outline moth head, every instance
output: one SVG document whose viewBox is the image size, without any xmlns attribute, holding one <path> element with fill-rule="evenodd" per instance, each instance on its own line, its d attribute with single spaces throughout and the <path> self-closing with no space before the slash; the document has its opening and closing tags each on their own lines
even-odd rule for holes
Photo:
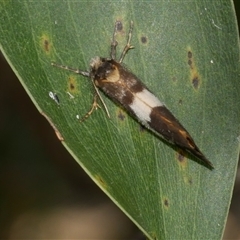
<svg viewBox="0 0 240 240">
<path fill-rule="evenodd" d="M 96 80 L 99 80 L 108 79 L 109 77 L 114 71 L 116 67 L 112 64 L 111 60 L 106 58 L 102 58 L 97 56 L 92 59 L 90 63 L 91 70 L 90 70 L 92 78 Z"/>
</svg>

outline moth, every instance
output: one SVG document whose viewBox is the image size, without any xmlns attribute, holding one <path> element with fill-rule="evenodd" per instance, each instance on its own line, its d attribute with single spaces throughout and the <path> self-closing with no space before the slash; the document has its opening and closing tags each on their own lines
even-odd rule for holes
<svg viewBox="0 0 240 240">
<path fill-rule="evenodd" d="M 205 165 L 211 169 L 214 169 L 212 164 L 201 152 L 188 132 L 183 126 L 173 115 L 161 101 L 141 82 L 139 78 L 125 67 L 122 64 L 124 58 L 128 51 L 134 47 L 131 44 L 133 27 L 133 23 L 131 20 L 127 42 L 120 56 L 119 60 L 116 59 L 116 48 L 118 44 L 116 37 L 118 31 L 118 27 L 122 22 L 116 21 L 111 45 L 110 58 L 105 58 L 97 56 L 90 61 L 90 71 L 85 71 L 54 63 L 52 65 L 59 68 L 71 71 L 82 76 L 90 78 L 95 90 L 94 101 L 90 110 L 83 118 L 82 120 L 86 119 L 98 106 L 97 100 L 100 99 L 109 117 L 109 113 L 105 104 L 98 90 L 99 89 L 107 95 L 110 99 L 119 104 L 132 116 L 144 126 L 159 136 L 193 155 L 202 161 L 204 165 Z"/>
</svg>

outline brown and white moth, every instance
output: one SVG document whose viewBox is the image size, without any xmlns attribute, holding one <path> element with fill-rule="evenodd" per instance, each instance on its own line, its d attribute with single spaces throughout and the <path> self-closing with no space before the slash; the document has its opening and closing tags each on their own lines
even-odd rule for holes
<svg viewBox="0 0 240 240">
<path fill-rule="evenodd" d="M 116 36 L 120 22 L 116 21 L 111 47 L 110 58 L 103 58 L 98 56 L 93 58 L 90 63 L 90 71 L 84 71 L 53 63 L 52 65 L 63 69 L 71 71 L 91 79 L 96 93 L 94 97 L 94 102 L 90 111 L 84 116 L 83 120 L 87 118 L 98 105 L 97 103 L 98 97 L 102 103 L 109 117 L 108 111 L 99 93 L 98 89 L 102 90 L 108 97 L 119 104 L 136 119 L 143 125 L 153 132 L 162 137 L 166 140 L 176 145 L 195 156 L 211 169 L 213 169 L 213 165 L 201 152 L 188 132 L 159 99 L 131 72 L 125 68 L 122 64 L 123 59 L 128 51 L 134 47 L 129 43 L 131 42 L 133 27 L 133 22 L 131 21 L 127 44 L 126 45 L 118 61 L 116 59 L 116 49 L 117 45 Z"/>
</svg>

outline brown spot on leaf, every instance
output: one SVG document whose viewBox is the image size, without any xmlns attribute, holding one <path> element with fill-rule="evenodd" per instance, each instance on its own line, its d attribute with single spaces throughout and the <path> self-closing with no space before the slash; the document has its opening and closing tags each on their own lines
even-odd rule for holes
<svg viewBox="0 0 240 240">
<path fill-rule="evenodd" d="M 48 36 L 44 34 L 44 35 L 41 36 L 41 42 L 40 40 L 42 48 L 44 51 L 44 52 L 49 53 L 51 49 L 51 44 Z"/>
<path fill-rule="evenodd" d="M 184 179 L 184 183 L 188 185 L 192 185 L 193 184 L 193 180 L 191 176 L 187 175 L 186 175 L 182 178 Z"/>
<path fill-rule="evenodd" d="M 123 25 L 121 21 L 117 21 L 116 26 L 117 31 L 122 31 L 123 27 Z"/>
<path fill-rule="evenodd" d="M 152 231 L 151 233 L 150 231 L 150 235 L 153 240 L 157 240 L 157 238 L 156 233 Z"/>
<path fill-rule="evenodd" d="M 68 83 L 66 84 L 68 84 L 68 88 L 67 88 L 68 90 L 67 91 L 71 93 L 73 93 L 73 94 L 78 92 L 77 83 L 77 81 L 75 77 L 70 76 L 68 79 Z"/>
<path fill-rule="evenodd" d="M 188 62 L 188 64 L 191 68 L 192 66 L 192 60 L 189 59 Z"/>
<path fill-rule="evenodd" d="M 105 190 L 107 188 L 107 184 L 104 180 L 100 175 L 95 175 L 95 179 L 98 183 L 98 184 L 104 188 Z"/>
<path fill-rule="evenodd" d="M 187 62 L 190 68 L 190 73 L 191 83 L 194 89 L 197 90 L 199 89 L 200 83 L 200 77 L 196 64 L 195 58 L 193 56 L 193 52 L 190 47 L 189 49 L 188 47 L 187 57 L 188 55 L 188 60 Z"/>
<path fill-rule="evenodd" d="M 188 182 L 191 186 L 193 183 L 192 179 L 193 178 L 189 177 Z"/>
<path fill-rule="evenodd" d="M 199 80 L 197 76 L 196 77 L 192 79 L 192 83 L 194 88 L 197 89 L 198 89 L 199 85 Z"/>
<path fill-rule="evenodd" d="M 168 208 L 169 206 L 169 202 L 167 198 L 164 198 L 163 202 L 165 207 Z"/>
<path fill-rule="evenodd" d="M 176 157 L 178 162 L 181 169 L 182 170 L 184 170 L 187 166 L 188 160 L 187 162 L 186 154 L 187 154 L 184 150 L 179 148 L 176 153 Z"/>
<path fill-rule="evenodd" d="M 179 150 L 178 152 L 177 150 L 177 158 L 179 162 L 183 162 L 185 157 L 184 154 L 183 150 Z"/>
<path fill-rule="evenodd" d="M 121 110 L 119 110 L 118 114 L 118 118 L 122 121 L 124 121 L 125 117 L 126 117 L 123 111 Z"/>
<path fill-rule="evenodd" d="M 46 51 L 49 51 L 49 44 L 48 40 L 44 40 L 44 47 Z"/>
<path fill-rule="evenodd" d="M 188 54 L 188 58 L 192 58 L 192 53 L 189 49 Z"/>
<path fill-rule="evenodd" d="M 186 152 L 182 149 L 178 149 L 176 153 L 176 156 L 177 160 L 180 165 L 181 169 L 185 169 L 187 165 L 187 163 Z"/>
<path fill-rule="evenodd" d="M 75 89 L 75 87 L 73 83 L 70 83 L 70 89 L 73 90 Z"/>
<path fill-rule="evenodd" d="M 141 38 L 141 42 L 144 44 L 148 43 L 147 42 L 147 37 L 146 36 L 142 36 Z"/>
</svg>

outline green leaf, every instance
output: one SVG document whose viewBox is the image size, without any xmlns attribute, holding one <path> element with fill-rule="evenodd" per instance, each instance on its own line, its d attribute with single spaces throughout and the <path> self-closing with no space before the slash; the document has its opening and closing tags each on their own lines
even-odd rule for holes
<svg viewBox="0 0 240 240">
<path fill-rule="evenodd" d="M 239 44 L 236 19 L 232 1 L 204 1 L 200 0 L 184 1 L 57 1 L 34 1 L 2 0 L 0 4 L 0 18 L 1 50 L 39 111 L 50 121 L 59 137 L 64 139 L 63 144 L 81 166 L 98 185 L 134 222 L 150 239 L 220 239 L 224 229 L 234 182 L 239 151 L 240 110 L 239 91 Z M 115 20 L 120 20 L 124 28 L 117 34 L 118 46 L 118 57 L 125 44 L 130 21 L 134 20 L 133 44 L 135 48 L 128 53 L 124 62 L 168 107 L 192 135 L 199 147 L 216 168 L 211 171 L 198 163 L 196 159 L 187 155 L 182 158 L 179 149 L 167 143 L 145 130 L 123 110 L 117 106 L 107 97 L 103 96 L 111 116 L 110 120 L 102 109 L 96 110 L 84 123 L 79 123 L 77 116 L 83 116 L 91 106 L 94 92 L 91 81 L 81 76 L 51 66 L 51 61 L 88 71 L 90 59 L 95 56 L 108 57 Z M 59 104 L 48 96 L 51 91 L 58 96 Z"/>
</svg>

